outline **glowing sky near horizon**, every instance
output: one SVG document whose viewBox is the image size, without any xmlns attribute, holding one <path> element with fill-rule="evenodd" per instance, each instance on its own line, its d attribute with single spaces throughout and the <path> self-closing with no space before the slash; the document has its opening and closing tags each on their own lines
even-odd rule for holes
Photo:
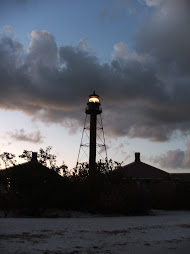
<svg viewBox="0 0 190 254">
<path fill-rule="evenodd" d="M 190 50 L 189 46 L 190 36 L 189 26 L 190 22 L 189 12 L 190 4 L 188 0 L 99 0 L 95 1 L 79 0 L 57 0 L 53 1 L 47 0 L 1 0 L 0 5 L 0 87 L 1 91 L 0 106 L 0 152 L 8 151 L 18 155 L 24 150 L 37 151 L 42 147 L 53 146 L 52 152 L 56 154 L 60 165 L 63 160 L 71 168 L 75 167 L 79 148 L 85 116 L 85 109 L 88 97 L 95 90 L 100 97 L 101 106 L 103 111 L 102 116 L 108 153 L 108 158 L 127 164 L 133 161 L 135 152 L 140 152 L 142 161 L 158 167 L 168 171 L 183 172 L 190 172 L 190 100 L 190 73 Z"/>
</svg>

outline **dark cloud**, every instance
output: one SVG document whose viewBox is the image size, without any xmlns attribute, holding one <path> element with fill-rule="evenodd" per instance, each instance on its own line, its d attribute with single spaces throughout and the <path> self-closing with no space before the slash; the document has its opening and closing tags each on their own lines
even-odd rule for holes
<svg viewBox="0 0 190 254">
<path fill-rule="evenodd" d="M 65 46 L 58 48 L 53 36 L 46 31 L 32 31 L 30 44 L 26 52 L 19 41 L 15 40 L 9 26 L 4 31 L 0 40 L 0 105 L 1 109 L 18 110 L 36 119 L 46 122 L 54 122 L 63 124 L 73 131 L 84 122 L 84 110 L 88 95 L 95 90 L 100 96 L 102 102 L 104 126 L 107 134 L 118 136 L 124 136 L 145 138 L 155 141 L 164 141 L 169 139 L 174 132 L 178 130 L 185 134 L 189 134 L 190 118 L 190 73 L 189 67 L 190 63 L 190 49 L 189 44 L 190 38 L 189 21 L 189 1 L 181 0 L 179 6 L 179 1 L 153 1 L 142 1 L 152 8 L 150 16 L 144 18 L 143 23 L 138 31 L 136 39 L 136 48 L 130 51 L 126 44 L 120 42 L 114 45 L 111 63 L 101 63 L 89 47 L 85 39 L 81 40 L 78 46 Z"/>
<path fill-rule="evenodd" d="M 9 135 L 11 139 L 13 139 L 17 141 L 21 141 L 33 143 L 42 143 L 44 138 L 41 134 L 40 131 L 30 132 L 32 133 L 28 133 L 23 129 L 19 129 L 21 130 L 16 130 L 13 132 L 9 132 L 8 135 Z"/>
<path fill-rule="evenodd" d="M 189 49 L 190 33 L 189 25 L 190 23 L 190 0 L 166 0 L 164 1 L 160 1 L 160 4 L 152 11 L 150 15 L 146 15 L 143 20 L 140 28 L 137 34 L 136 39 L 136 47 L 139 53 L 144 53 L 149 54 L 154 57 L 158 65 L 157 68 L 160 67 L 159 71 L 161 72 L 176 71 L 176 75 L 180 75 L 182 73 L 189 76 L 190 66 Z"/>
<path fill-rule="evenodd" d="M 152 160 L 156 163 L 159 163 L 161 167 L 165 168 L 176 169 L 180 169 L 178 168 L 185 169 L 189 169 L 190 165 L 190 142 L 187 142 L 186 150 L 183 150 L 185 151 L 179 149 L 175 150 L 171 150 L 166 153 L 166 154 L 159 156 L 158 156 Z"/>
</svg>

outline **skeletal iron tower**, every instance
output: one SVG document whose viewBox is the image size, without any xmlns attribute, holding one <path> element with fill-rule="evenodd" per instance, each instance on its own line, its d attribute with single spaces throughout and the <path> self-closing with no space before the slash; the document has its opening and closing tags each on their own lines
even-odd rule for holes
<svg viewBox="0 0 190 254">
<path fill-rule="evenodd" d="M 107 154 L 104 134 L 102 120 L 101 116 L 102 110 L 100 106 L 99 96 L 94 92 L 94 93 L 89 96 L 89 98 L 85 112 L 86 116 L 83 130 L 80 147 L 77 162 L 77 166 L 81 163 L 80 161 L 81 149 L 85 155 L 89 157 L 89 173 L 93 175 L 96 171 L 96 158 L 97 152 L 101 159 L 105 160 L 106 157 L 107 159 Z M 85 148 L 89 149 L 86 152 Z M 103 156 L 103 151 L 105 156 Z M 86 136 L 86 141 L 85 139 Z"/>
</svg>

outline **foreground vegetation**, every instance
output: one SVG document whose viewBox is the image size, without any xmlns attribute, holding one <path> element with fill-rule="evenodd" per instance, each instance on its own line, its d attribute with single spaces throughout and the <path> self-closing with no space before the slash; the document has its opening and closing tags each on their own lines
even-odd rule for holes
<svg viewBox="0 0 190 254">
<path fill-rule="evenodd" d="M 89 167 L 87 163 L 79 165 L 70 172 L 64 162 L 59 168 L 56 164 L 56 157 L 50 153 L 51 149 L 49 146 L 46 150 L 40 149 L 38 156 L 39 163 L 35 164 L 30 162 L 25 164 L 20 165 L 16 163 L 14 155 L 8 153 L 4 154 L 8 158 L 6 163 L 14 163 L 14 167 L 6 170 L 6 175 L 0 174 L 0 184 L 5 187 L 3 191 L 1 187 L 0 198 L 0 210 L 5 211 L 5 217 L 9 210 L 15 211 L 18 216 L 43 216 L 44 211 L 49 208 L 54 208 L 64 210 L 73 210 L 87 212 L 107 214 L 125 214 L 129 215 L 144 214 L 149 214 L 150 208 L 163 209 L 190 209 L 189 192 L 189 183 L 184 183 L 176 182 L 172 179 L 164 179 L 159 182 L 146 183 L 148 181 L 133 179 L 123 179 L 116 173 L 117 169 L 122 164 L 111 161 L 98 161 L 95 174 L 89 174 Z M 21 156 L 29 162 L 31 159 L 31 152 L 25 150 Z"/>
</svg>

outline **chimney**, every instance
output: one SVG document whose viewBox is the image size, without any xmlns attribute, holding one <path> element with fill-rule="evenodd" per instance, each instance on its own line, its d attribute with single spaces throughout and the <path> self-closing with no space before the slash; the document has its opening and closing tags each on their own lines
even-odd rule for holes
<svg viewBox="0 0 190 254">
<path fill-rule="evenodd" d="M 135 162 L 140 162 L 140 152 L 136 152 L 135 155 Z"/>
<path fill-rule="evenodd" d="M 36 163 L 38 162 L 37 157 L 37 152 L 32 152 L 32 157 L 31 162 Z"/>
</svg>

